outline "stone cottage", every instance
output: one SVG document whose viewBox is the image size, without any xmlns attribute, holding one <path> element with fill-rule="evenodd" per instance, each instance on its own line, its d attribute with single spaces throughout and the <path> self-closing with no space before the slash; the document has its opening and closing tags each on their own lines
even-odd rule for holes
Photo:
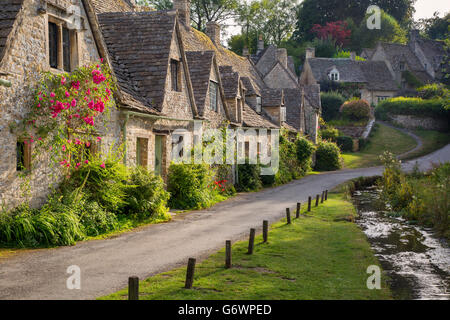
<svg viewBox="0 0 450 320">
<path fill-rule="evenodd" d="M 264 76 L 251 59 L 234 54 L 220 44 L 220 28 L 217 24 L 209 23 L 205 34 L 190 27 L 190 0 L 176 0 L 172 11 L 154 11 L 142 10 L 129 0 L 5 0 L 0 9 L 0 78 L 4 84 L 11 83 L 11 87 L 0 86 L 0 138 L 2 142 L 0 156 L 0 199 L 7 207 L 21 203 L 19 162 L 31 167 L 32 144 L 24 145 L 21 137 L 10 126 L 18 122 L 28 113 L 33 97 L 33 89 L 43 70 L 55 73 L 69 72 L 82 65 L 93 63 L 101 58 L 110 65 L 117 87 L 114 97 L 117 108 L 113 113 L 107 129 L 98 128 L 104 139 L 93 148 L 98 151 L 105 150 L 112 145 L 125 143 L 125 164 L 131 166 L 142 165 L 165 177 L 172 158 L 173 132 L 178 129 L 192 131 L 193 127 L 199 125 L 205 129 L 218 127 L 276 129 L 283 127 L 294 133 L 307 133 L 315 140 L 317 136 L 317 121 L 320 111 L 319 87 L 314 84 L 299 85 L 289 59 L 282 50 L 277 50 L 275 70 L 285 70 L 286 74 L 270 71 Z M 29 188 L 32 204 L 37 205 L 47 197 L 50 170 L 47 161 L 43 160 L 33 164 Z M 271 47 L 266 52 L 272 55 L 274 51 Z"/>
</svg>

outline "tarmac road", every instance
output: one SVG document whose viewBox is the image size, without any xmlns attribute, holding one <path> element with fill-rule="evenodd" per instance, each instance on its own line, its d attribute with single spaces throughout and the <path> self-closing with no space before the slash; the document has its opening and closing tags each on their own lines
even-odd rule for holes
<svg viewBox="0 0 450 320">
<path fill-rule="evenodd" d="M 148 226 L 137 231 L 124 234 L 112 239 L 84 242 L 72 247 L 38 250 L 20 254 L 0 260 L 0 299 L 91 299 L 117 291 L 126 287 L 129 276 L 137 275 L 141 279 L 186 264 L 189 257 L 203 258 L 223 247 L 226 240 L 240 240 L 247 236 L 250 228 L 262 226 L 262 220 L 268 220 L 272 223 L 280 220 L 285 214 L 285 208 L 294 207 L 298 201 L 305 203 L 309 195 L 313 196 L 355 177 L 381 175 L 382 167 L 364 169 L 347 170 L 310 176 L 283 186 L 256 193 L 239 195 L 210 209 L 177 216 L 171 223 Z M 411 169 L 417 160 L 422 170 L 431 168 L 432 163 L 446 162 L 450 161 L 450 144 L 448 146 L 432 154 L 404 165 L 405 169 Z M 70 275 L 65 272 L 70 265 L 80 266 L 81 272 L 81 290 L 67 290 L 66 281 Z"/>
</svg>

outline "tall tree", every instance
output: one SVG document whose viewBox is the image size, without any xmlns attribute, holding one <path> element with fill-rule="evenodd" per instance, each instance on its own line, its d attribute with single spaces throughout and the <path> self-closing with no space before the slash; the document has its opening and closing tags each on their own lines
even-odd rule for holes
<svg viewBox="0 0 450 320">
<path fill-rule="evenodd" d="M 309 32 L 315 24 L 324 25 L 328 22 L 351 19 L 358 25 L 359 25 L 366 15 L 367 8 L 371 5 L 378 5 L 382 10 L 391 15 L 403 26 L 407 26 L 411 23 L 413 15 L 415 11 L 414 6 L 415 0 L 304 0 L 299 6 L 295 36 L 296 40 L 310 40 L 315 36 Z"/>
<path fill-rule="evenodd" d="M 239 4 L 239 0 L 192 0 L 191 5 L 191 19 L 194 24 L 194 27 L 199 30 L 204 31 L 208 22 L 215 22 L 223 25 L 226 20 L 234 17 Z"/>
<path fill-rule="evenodd" d="M 422 19 L 419 21 L 419 25 L 424 31 L 425 35 L 431 39 L 435 39 L 444 40 L 448 38 L 449 36 L 450 17 L 450 13 L 447 13 L 445 17 L 441 18 L 439 17 L 439 13 L 435 12 L 432 18 L 426 19 Z"/>
<path fill-rule="evenodd" d="M 139 5 L 144 6 L 148 6 L 153 8 L 157 10 L 169 10 L 173 8 L 173 5 L 172 0 L 136 0 L 136 3 Z"/>
</svg>

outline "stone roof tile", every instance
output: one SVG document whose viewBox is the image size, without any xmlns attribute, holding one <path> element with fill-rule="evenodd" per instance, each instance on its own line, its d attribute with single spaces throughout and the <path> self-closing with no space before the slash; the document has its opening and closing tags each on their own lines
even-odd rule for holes
<svg viewBox="0 0 450 320">
<path fill-rule="evenodd" d="M 2 0 L 0 4 L 0 63 L 5 55 L 8 42 L 9 37 L 10 39 L 10 34 L 14 26 L 14 23 L 19 12 L 22 8 L 23 0 Z"/>
</svg>

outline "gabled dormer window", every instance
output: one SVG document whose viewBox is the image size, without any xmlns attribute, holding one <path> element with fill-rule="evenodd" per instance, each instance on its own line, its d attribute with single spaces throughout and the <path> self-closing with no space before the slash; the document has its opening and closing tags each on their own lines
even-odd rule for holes
<svg viewBox="0 0 450 320">
<path fill-rule="evenodd" d="M 335 67 L 329 74 L 329 79 L 332 81 L 338 81 L 340 80 L 340 76 L 339 72 Z"/>
<path fill-rule="evenodd" d="M 256 111 L 257 113 L 261 113 L 262 109 L 262 98 L 259 96 L 257 96 L 256 99 Z"/>
<path fill-rule="evenodd" d="M 405 62 L 401 62 L 400 61 L 399 66 L 400 71 L 405 71 L 406 70 L 406 66 Z"/>
</svg>

